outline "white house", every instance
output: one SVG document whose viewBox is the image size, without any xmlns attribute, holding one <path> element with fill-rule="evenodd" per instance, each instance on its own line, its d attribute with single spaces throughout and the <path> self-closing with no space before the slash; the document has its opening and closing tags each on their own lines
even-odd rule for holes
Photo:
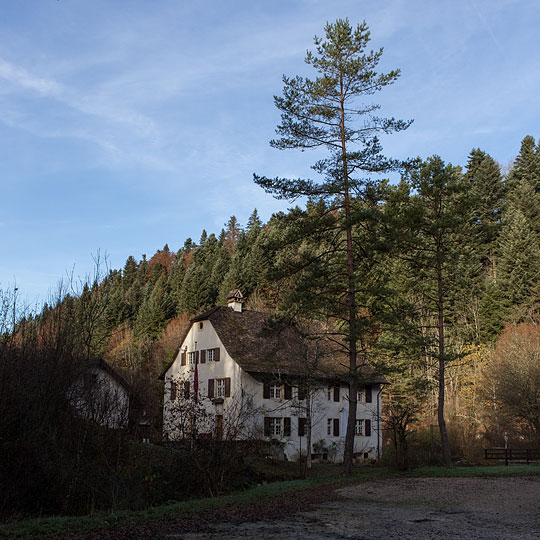
<svg viewBox="0 0 540 540">
<path fill-rule="evenodd" d="M 129 384 L 108 364 L 101 357 L 87 360 L 81 368 L 81 372 L 70 390 L 70 401 L 79 414 L 88 420 L 109 428 L 127 428 L 129 419 L 131 390 Z"/>
<path fill-rule="evenodd" d="M 198 437 L 211 436 L 238 440 L 250 438 L 272 440 L 286 459 L 295 459 L 302 453 L 306 454 L 306 421 L 311 418 L 312 434 L 311 454 L 317 457 L 338 461 L 342 459 L 349 405 L 348 388 L 344 381 L 346 359 L 321 354 L 306 371 L 306 356 L 302 354 L 302 343 L 293 333 L 269 331 L 269 314 L 243 309 L 240 291 L 232 291 L 228 307 L 220 306 L 193 318 L 172 361 L 162 374 L 164 381 L 164 411 L 163 434 L 166 439 L 175 440 L 191 436 L 196 432 Z M 360 460 L 380 457 L 382 437 L 380 415 L 382 378 L 371 375 L 365 378 L 359 394 L 356 425 L 355 454 Z"/>
</svg>

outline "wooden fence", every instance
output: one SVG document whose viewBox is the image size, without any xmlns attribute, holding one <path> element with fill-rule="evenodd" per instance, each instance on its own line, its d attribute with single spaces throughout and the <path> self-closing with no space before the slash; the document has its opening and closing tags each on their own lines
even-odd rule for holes
<svg viewBox="0 0 540 540">
<path fill-rule="evenodd" d="M 540 461 L 540 448 L 513 449 L 511 448 L 489 448 L 484 450 L 484 459 L 489 460 L 504 460 L 506 465 L 508 465 L 509 461 L 520 462 L 525 462 L 528 464 L 534 461 Z"/>
</svg>

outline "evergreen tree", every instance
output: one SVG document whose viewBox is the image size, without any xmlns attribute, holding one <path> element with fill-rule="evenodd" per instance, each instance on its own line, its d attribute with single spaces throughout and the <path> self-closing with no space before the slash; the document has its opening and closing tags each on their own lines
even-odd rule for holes
<svg viewBox="0 0 540 540">
<path fill-rule="evenodd" d="M 172 316 L 174 312 L 174 308 L 172 303 L 165 276 L 160 276 L 151 290 L 150 295 L 145 298 L 137 315 L 135 326 L 135 333 L 138 338 L 149 338 L 153 339 L 159 336 L 166 323 Z"/>
<path fill-rule="evenodd" d="M 482 252 L 481 257 L 485 263 L 491 260 L 496 240 L 500 231 L 502 210 L 504 199 L 505 191 L 499 166 L 492 157 L 478 149 L 473 149 L 470 155 L 465 178 L 470 182 L 472 194 L 474 201 L 474 215 L 475 231 L 479 244 L 479 248 Z"/>
<path fill-rule="evenodd" d="M 255 234 L 258 234 L 262 226 L 262 222 L 259 217 L 256 207 L 248 219 L 247 225 L 246 228 L 248 234 L 255 232 Z"/>
<path fill-rule="evenodd" d="M 514 188 L 516 184 L 524 181 L 530 184 L 536 193 L 540 192 L 540 145 L 536 145 L 533 137 L 529 135 L 522 140 L 520 152 L 516 158 L 509 176 L 508 183 L 510 188 Z"/>
<path fill-rule="evenodd" d="M 444 411 L 445 399 L 445 376 L 447 363 L 455 358 L 448 346 L 448 324 L 455 319 L 457 307 L 462 303 L 459 294 L 471 287 L 471 275 L 475 274 L 473 250 L 469 247 L 473 205 L 468 186 L 459 169 L 446 164 L 437 156 L 430 158 L 417 170 L 412 172 L 409 186 L 411 195 L 404 197 L 401 190 L 398 200 L 402 206 L 402 221 L 398 226 L 403 244 L 403 255 L 408 261 L 411 275 L 416 279 L 411 285 L 422 299 L 421 311 L 429 314 L 429 318 L 419 319 L 425 328 L 427 354 L 436 361 L 438 372 L 438 418 L 444 462 L 451 467 L 451 457 Z M 431 335 L 430 330 L 435 328 L 435 333 Z"/>
<path fill-rule="evenodd" d="M 366 197 L 372 185 L 371 174 L 398 169 L 401 163 L 383 157 L 377 134 L 381 132 L 389 133 L 406 129 L 410 122 L 381 118 L 374 115 L 379 106 L 358 103 L 360 98 L 370 95 L 393 83 L 399 76 L 398 70 L 379 75 L 375 70 L 382 55 L 382 50 L 365 53 L 371 35 L 365 22 L 353 29 L 347 20 L 338 20 L 334 23 L 327 23 L 325 29 L 326 39 L 315 38 L 316 53 L 308 52 L 305 61 L 317 71 L 316 79 L 283 77 L 283 95 L 274 98 L 275 104 L 281 112 L 281 124 L 277 127 L 278 139 L 271 141 L 271 145 L 279 149 L 297 148 L 301 149 L 323 147 L 330 153 L 312 167 L 325 178 L 320 182 L 310 180 L 272 179 L 255 175 L 256 183 L 279 198 L 292 200 L 304 196 L 331 201 L 336 220 L 333 225 L 337 241 L 336 249 L 331 254 L 346 277 L 338 282 L 343 286 L 328 307 L 344 322 L 341 328 L 349 350 L 349 411 L 344 456 L 344 474 L 350 474 L 352 470 L 357 402 L 357 383 L 359 368 L 358 343 L 362 340 L 361 309 L 357 302 L 358 274 L 358 259 L 355 255 L 354 223 L 363 214 L 354 207 L 353 196 Z M 326 225 L 326 216 L 322 215 L 311 234 Z M 361 118 L 361 125 L 354 124 Z M 345 304 L 339 301 L 345 297 Z"/>
<path fill-rule="evenodd" d="M 180 249 L 177 253 L 168 278 L 168 285 L 174 307 L 175 314 L 180 315 L 182 312 L 182 299 L 181 295 L 182 289 L 182 285 L 186 270 L 184 263 L 184 250 Z"/>
<path fill-rule="evenodd" d="M 540 193 L 536 192 L 531 184 L 524 180 L 518 182 L 508 194 L 505 203 L 504 221 L 507 221 L 507 215 L 515 211 L 519 211 L 527 221 L 528 225 L 536 234 L 540 236 Z"/>
<path fill-rule="evenodd" d="M 238 241 L 242 233 L 242 229 L 238 222 L 236 216 L 232 215 L 226 225 L 225 236 L 223 242 L 229 252 L 231 256 L 235 253 Z"/>
<path fill-rule="evenodd" d="M 540 274 L 540 245 L 538 236 L 528 221 L 519 209 L 510 209 L 505 218 L 505 223 L 499 241 L 499 253 L 497 271 L 497 279 L 503 292 L 508 310 L 513 309 L 530 307 L 533 302 L 533 288 L 537 286 Z"/>
<path fill-rule="evenodd" d="M 124 291 L 128 290 L 133 284 L 133 283 L 137 277 L 137 271 L 138 267 L 137 263 L 131 254 L 126 261 L 123 272 L 123 279 L 122 283 L 123 285 Z"/>
</svg>

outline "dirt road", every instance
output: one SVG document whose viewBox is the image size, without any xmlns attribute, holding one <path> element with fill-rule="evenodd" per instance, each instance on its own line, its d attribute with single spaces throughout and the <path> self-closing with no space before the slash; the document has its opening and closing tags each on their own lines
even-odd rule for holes
<svg viewBox="0 0 540 540">
<path fill-rule="evenodd" d="M 339 500 L 321 504 L 317 508 L 281 520 L 212 525 L 206 532 L 182 534 L 170 533 L 163 537 L 172 540 L 228 540 L 245 539 L 268 540 L 298 540 L 347 539 L 351 540 L 408 539 L 420 540 L 435 539 L 484 539 L 494 540 L 507 539 L 540 540 L 540 477 L 521 478 L 436 478 L 383 480 L 360 484 L 339 490 Z"/>
</svg>

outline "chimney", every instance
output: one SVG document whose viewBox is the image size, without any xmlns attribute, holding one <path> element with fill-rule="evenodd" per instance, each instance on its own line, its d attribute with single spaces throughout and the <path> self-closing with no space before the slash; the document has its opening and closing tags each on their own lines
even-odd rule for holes
<svg viewBox="0 0 540 540">
<path fill-rule="evenodd" d="M 236 312 L 242 312 L 242 308 L 243 296 L 239 289 L 234 289 L 227 295 L 227 303 L 228 307 L 232 309 Z"/>
</svg>

